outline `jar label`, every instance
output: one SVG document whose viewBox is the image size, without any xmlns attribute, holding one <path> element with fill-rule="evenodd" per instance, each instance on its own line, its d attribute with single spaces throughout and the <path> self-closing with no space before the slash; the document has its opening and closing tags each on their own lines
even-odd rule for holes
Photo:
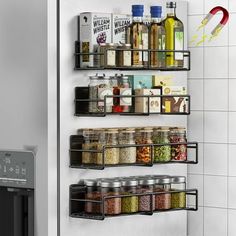
<svg viewBox="0 0 236 236">
<path fill-rule="evenodd" d="M 108 50 L 107 53 L 107 66 L 116 66 L 116 51 L 114 50 Z"/>
<path fill-rule="evenodd" d="M 104 100 L 104 97 L 108 95 L 110 96 L 111 95 L 112 97 L 113 93 L 112 89 L 108 88 L 98 88 L 98 99 Z M 111 97 L 106 97 L 106 106 L 112 106 L 113 104 L 113 98 Z M 104 102 L 103 101 L 99 101 L 98 104 L 98 106 L 104 106 Z"/>
<path fill-rule="evenodd" d="M 122 97 L 120 100 L 120 106 L 131 106 L 132 104 L 132 98 L 130 97 Z M 124 96 L 131 95 L 132 95 L 132 90 L 129 88 L 120 88 L 120 95 Z"/>
<path fill-rule="evenodd" d="M 131 51 L 124 51 L 123 54 L 123 66 L 131 66 Z"/>
<path fill-rule="evenodd" d="M 148 33 L 143 33 L 142 36 L 142 47 L 143 45 L 142 49 L 148 49 L 148 41 L 149 43 L 148 37 Z M 143 61 L 146 62 L 148 61 L 148 52 L 143 52 Z"/>
</svg>

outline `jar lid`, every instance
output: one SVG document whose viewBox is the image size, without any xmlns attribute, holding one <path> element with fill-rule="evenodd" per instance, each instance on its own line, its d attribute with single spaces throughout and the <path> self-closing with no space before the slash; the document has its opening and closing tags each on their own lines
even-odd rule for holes
<svg viewBox="0 0 236 236">
<path fill-rule="evenodd" d="M 155 180 L 155 184 L 170 184 L 171 182 L 171 178 L 167 178 L 169 177 L 165 178 L 156 178 Z"/>
<path fill-rule="evenodd" d="M 154 185 L 155 184 L 155 180 L 152 178 L 142 178 L 144 179 L 139 179 L 139 184 L 142 185 Z"/>
<path fill-rule="evenodd" d="M 117 180 L 103 180 L 105 181 L 101 181 L 101 187 L 104 188 L 112 188 L 110 187 L 116 188 L 121 187 L 121 182 Z"/>
<path fill-rule="evenodd" d="M 105 133 L 118 133 L 118 129 L 111 128 L 106 130 L 105 129 Z"/>
<path fill-rule="evenodd" d="M 184 176 L 171 176 L 171 182 L 174 183 L 185 183 L 186 181 L 186 177 Z"/>
<path fill-rule="evenodd" d="M 137 186 L 139 182 L 137 181 L 139 180 L 131 179 L 125 179 L 121 181 L 121 185 L 124 186 Z"/>
<path fill-rule="evenodd" d="M 86 185 L 88 187 L 98 186 L 97 180 L 87 179 L 85 180 L 84 181 L 84 185 Z"/>
<path fill-rule="evenodd" d="M 128 128 L 126 129 L 127 128 L 120 130 L 122 134 L 123 133 L 134 133 L 135 131 L 135 129 L 133 128 Z"/>
</svg>

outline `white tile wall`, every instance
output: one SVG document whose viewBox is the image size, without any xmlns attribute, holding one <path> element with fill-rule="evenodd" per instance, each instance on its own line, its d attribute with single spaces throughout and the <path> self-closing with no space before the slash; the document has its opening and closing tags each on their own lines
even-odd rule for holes
<svg viewBox="0 0 236 236">
<path fill-rule="evenodd" d="M 202 162 L 199 167 L 195 166 L 188 167 L 188 171 L 190 178 L 190 183 L 194 183 L 202 189 L 199 185 L 201 178 L 203 181 L 203 206 L 197 214 L 191 213 L 188 214 L 189 224 L 188 231 L 188 235 L 193 236 L 236 236 L 236 132 L 236 38 L 236 0 L 204 0 L 204 7 L 202 8 L 202 0 L 198 3 L 194 0 L 189 0 L 190 9 L 189 16 L 189 35 L 193 36 L 196 32 L 196 27 L 203 17 L 203 15 L 208 13 L 212 8 L 218 5 L 229 9 L 230 15 L 228 24 L 224 27 L 219 36 L 211 42 L 206 41 L 201 47 L 195 47 L 192 44 L 190 48 L 193 57 L 192 62 L 192 72 L 189 73 L 189 92 L 193 94 L 192 99 L 193 117 L 189 119 L 189 129 L 192 140 L 194 139 L 194 134 L 201 141 L 202 147 Z M 222 17 L 221 12 L 213 17 L 203 31 L 207 34 L 211 33 L 210 32 Z M 197 10 L 192 9 L 196 6 L 200 8 Z M 202 193 L 200 193 L 200 199 L 202 199 Z"/>
<path fill-rule="evenodd" d="M 204 119 L 204 141 L 207 142 L 227 143 L 227 126 L 228 122 L 227 117 L 228 119 L 228 113 L 226 112 L 205 112 Z"/>
<path fill-rule="evenodd" d="M 189 4 L 189 10 L 188 14 L 191 15 L 198 14 L 202 14 L 204 7 L 204 0 L 191 0 L 191 4 Z"/>
<path fill-rule="evenodd" d="M 226 208 L 227 206 L 227 177 L 217 176 L 209 176 L 205 175 L 204 178 L 204 206 L 213 207 L 219 207 Z"/>
<path fill-rule="evenodd" d="M 210 175 L 227 175 L 228 160 L 227 159 L 227 144 L 204 144 L 204 169 L 204 173 Z"/>
<path fill-rule="evenodd" d="M 204 97 L 206 98 L 204 102 L 204 109 L 207 110 L 226 111 L 227 111 L 228 107 L 228 79 L 215 79 L 211 80 L 206 80 L 204 83 Z"/>
<path fill-rule="evenodd" d="M 227 210 L 225 209 L 207 208 L 205 208 L 204 211 L 204 236 L 227 236 Z"/>
<path fill-rule="evenodd" d="M 189 174 L 188 177 L 188 183 L 187 185 L 190 190 L 194 185 L 194 188 L 197 188 L 199 192 L 198 191 L 199 197 L 198 202 L 199 206 L 203 206 L 203 175 L 195 175 Z"/>
<path fill-rule="evenodd" d="M 202 143 L 198 143 L 198 164 L 196 165 L 188 165 L 188 173 L 191 174 L 203 174 L 203 160 L 204 162 L 203 157 L 203 145 Z M 189 155 L 190 160 L 191 159 L 191 155 Z"/>
<path fill-rule="evenodd" d="M 228 78 L 228 47 L 205 47 L 204 50 L 204 78 Z"/>
</svg>

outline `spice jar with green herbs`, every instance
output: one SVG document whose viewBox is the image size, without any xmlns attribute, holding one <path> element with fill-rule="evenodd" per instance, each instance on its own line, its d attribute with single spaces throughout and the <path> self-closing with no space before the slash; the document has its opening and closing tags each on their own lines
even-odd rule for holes
<svg viewBox="0 0 236 236">
<path fill-rule="evenodd" d="M 99 138 L 98 150 L 102 152 L 97 154 L 97 164 L 101 165 L 105 164 L 106 165 L 114 165 L 119 164 L 119 148 L 116 148 L 115 145 L 118 145 L 118 129 L 110 129 L 106 130 L 102 133 L 100 133 Z M 114 144 L 114 147 L 106 147 L 104 152 L 103 153 L 104 147 L 104 145 L 108 145 L 107 146 L 111 145 L 113 146 Z"/>
<path fill-rule="evenodd" d="M 183 176 L 172 176 L 171 181 L 171 190 L 176 191 L 180 191 L 176 193 L 171 193 L 171 208 L 185 208 L 186 206 L 186 191 L 185 193 L 186 187 L 186 178 Z"/>
<path fill-rule="evenodd" d="M 119 160 L 120 164 L 129 164 L 136 163 L 136 148 L 135 146 L 131 146 L 129 147 L 120 147 L 119 154 Z M 135 145 L 135 129 L 131 128 L 127 129 L 124 129 L 120 131 L 119 142 L 120 145 Z"/>
<path fill-rule="evenodd" d="M 167 144 L 169 144 L 169 129 L 165 127 L 159 127 L 161 128 L 154 129 L 153 136 L 153 143 L 156 144 L 166 144 L 162 146 L 154 146 L 154 162 L 169 162 L 171 159 L 171 146 Z"/>
<path fill-rule="evenodd" d="M 155 195 L 155 209 L 158 210 L 167 210 L 171 208 L 171 195 L 170 191 L 171 187 L 171 178 L 169 177 L 157 177 L 155 180 L 154 192 L 157 193 L 161 193 Z"/>
<path fill-rule="evenodd" d="M 138 196 L 133 195 L 135 196 L 123 197 L 121 199 L 121 203 L 122 213 L 133 213 L 138 212 L 139 208 L 138 200 Z M 121 181 L 122 185 L 121 190 L 122 195 L 129 195 L 136 194 L 137 192 L 138 185 L 138 181 L 134 179 L 125 179 Z"/>
<path fill-rule="evenodd" d="M 137 155 L 136 157 L 137 163 L 141 163 L 150 164 L 152 160 L 152 147 L 149 145 L 148 144 L 152 144 L 152 137 L 153 129 L 151 128 L 145 128 L 141 129 L 136 129 L 136 144 L 143 144 L 145 145 L 143 146 L 137 147 Z M 147 146 L 144 146 L 146 145 L 147 143 Z"/>
</svg>

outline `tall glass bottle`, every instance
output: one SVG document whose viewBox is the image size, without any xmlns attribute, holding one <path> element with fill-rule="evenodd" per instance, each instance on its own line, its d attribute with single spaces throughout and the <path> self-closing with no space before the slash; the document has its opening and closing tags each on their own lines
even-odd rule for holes
<svg viewBox="0 0 236 236">
<path fill-rule="evenodd" d="M 144 5 L 132 5 L 132 8 L 133 22 L 127 29 L 127 43 L 131 44 L 132 49 L 148 49 L 148 28 L 143 22 Z M 147 66 L 148 64 L 148 52 L 137 51 L 133 51 L 132 54 L 132 66 L 136 67 L 140 67 Z"/>
<path fill-rule="evenodd" d="M 155 50 L 165 50 L 165 29 L 161 21 L 162 7 L 160 6 L 151 6 L 150 10 L 151 14 L 151 23 L 149 31 L 149 48 Z M 165 67 L 165 54 L 164 52 L 160 52 L 154 51 L 156 52 L 150 52 L 150 63 L 151 67 L 156 67 L 160 68 L 161 67 Z"/>
<path fill-rule="evenodd" d="M 167 2 L 167 17 L 164 19 L 163 24 L 165 28 L 166 32 L 166 50 L 184 50 L 184 26 L 182 22 L 176 17 L 176 2 Z M 168 52 L 170 53 L 166 53 L 166 66 L 169 67 L 183 67 L 184 63 L 184 60 L 183 53 L 179 52 L 173 53 L 175 52 Z"/>
</svg>

